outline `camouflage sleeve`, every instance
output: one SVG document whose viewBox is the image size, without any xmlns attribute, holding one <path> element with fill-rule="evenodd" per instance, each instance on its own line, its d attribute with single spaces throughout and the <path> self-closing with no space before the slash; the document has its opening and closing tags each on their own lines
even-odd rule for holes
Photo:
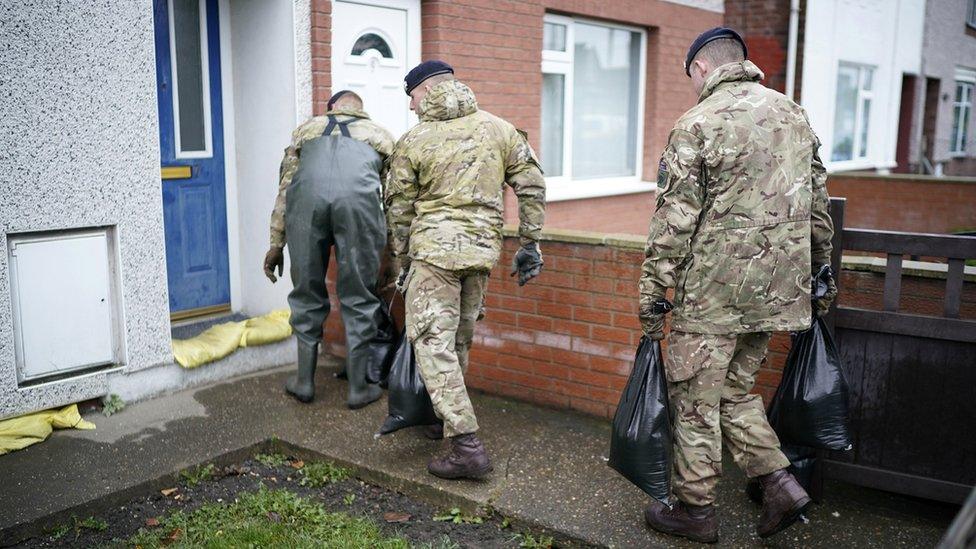
<svg viewBox="0 0 976 549">
<path fill-rule="evenodd" d="M 368 144 L 380 155 L 383 161 L 383 167 L 380 176 L 381 183 L 385 183 L 390 165 L 391 156 L 395 147 L 396 143 L 391 133 L 384 128 L 372 122 L 372 126 L 371 131 L 367 139 Z"/>
<path fill-rule="evenodd" d="M 705 202 L 705 188 L 701 181 L 701 140 L 685 130 L 673 130 L 659 166 L 656 209 L 651 219 L 639 286 L 641 310 L 649 310 L 653 301 L 665 295 L 667 289 L 675 286 L 677 271 L 690 253 L 692 237 L 697 229 L 699 218 Z"/>
<path fill-rule="evenodd" d="M 279 174 L 279 188 L 271 216 L 270 227 L 270 246 L 275 247 L 284 247 L 286 242 L 285 225 L 286 191 L 297 169 L 299 162 L 299 153 L 298 145 L 294 142 L 285 149 L 284 156 L 280 165 Z"/>
<path fill-rule="evenodd" d="M 829 213 L 829 198 L 826 185 L 827 173 L 819 155 L 820 141 L 815 139 L 811 173 L 813 197 L 811 208 L 811 267 L 814 271 L 820 266 L 830 264 L 832 252 L 832 239 L 834 231 L 832 220 Z"/>
<path fill-rule="evenodd" d="M 384 202 L 386 206 L 388 227 L 394 256 L 399 257 L 407 255 L 409 251 L 409 240 L 411 224 L 416 214 L 414 203 L 419 193 L 418 177 L 408 153 L 409 145 L 405 143 L 405 139 L 401 139 L 397 144 L 390 159 Z"/>
<path fill-rule="evenodd" d="M 520 241 L 523 246 L 540 240 L 545 217 L 545 182 L 539 162 L 534 152 L 524 136 L 520 132 L 514 131 L 513 143 L 506 161 L 506 181 L 513 189 L 518 199 L 519 211 L 519 231 Z"/>
</svg>

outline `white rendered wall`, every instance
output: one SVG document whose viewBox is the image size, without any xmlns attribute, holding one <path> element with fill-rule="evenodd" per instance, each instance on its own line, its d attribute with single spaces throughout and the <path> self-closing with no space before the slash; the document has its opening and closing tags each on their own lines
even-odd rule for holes
<svg viewBox="0 0 976 549">
<path fill-rule="evenodd" d="M 822 143 L 821 155 L 830 171 L 862 169 L 891 169 L 895 164 L 902 77 L 904 73 L 919 74 L 925 9 L 925 0 L 818 0 L 807 2 L 801 100 Z M 829 159 L 833 146 L 834 109 L 838 66 L 840 61 L 875 66 L 872 105 L 870 116 L 867 159 L 832 163 Z"/>
<path fill-rule="evenodd" d="M 140 371 L 171 360 L 170 333 L 160 178 L 152 0 L 116 2 L 66 2 L 58 0 L 5 0 L 0 3 L 0 201 L 0 418 L 104 395 L 109 387 L 104 372 L 19 390 L 16 382 L 6 234 L 101 226 L 117 226 L 125 355 L 123 359 L 126 372 Z"/>
<path fill-rule="evenodd" d="M 291 2 L 258 0 L 230 0 L 230 13 L 234 107 L 233 122 L 236 151 L 234 185 L 236 195 L 240 269 L 238 276 L 240 287 L 240 309 L 250 315 L 264 314 L 272 310 L 287 307 L 287 295 L 291 288 L 286 254 L 286 272 L 274 286 L 264 275 L 261 266 L 269 245 L 269 222 L 277 191 L 279 165 L 285 148 L 289 143 L 297 119 L 295 58 L 296 28 L 293 15 L 295 11 Z"/>
</svg>

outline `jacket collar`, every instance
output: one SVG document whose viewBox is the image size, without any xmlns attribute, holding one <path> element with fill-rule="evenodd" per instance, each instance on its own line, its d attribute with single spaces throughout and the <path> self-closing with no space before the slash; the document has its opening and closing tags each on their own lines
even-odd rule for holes
<svg viewBox="0 0 976 549">
<path fill-rule="evenodd" d="M 707 78 L 698 99 L 699 103 L 716 91 L 720 86 L 727 83 L 761 81 L 764 77 L 764 73 L 754 64 L 750 61 L 746 61 L 730 63 L 717 67 Z"/>
</svg>

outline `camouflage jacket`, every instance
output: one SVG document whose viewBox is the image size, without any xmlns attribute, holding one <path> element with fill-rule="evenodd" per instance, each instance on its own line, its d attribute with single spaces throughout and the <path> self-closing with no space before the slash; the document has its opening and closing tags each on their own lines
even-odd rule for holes
<svg viewBox="0 0 976 549">
<path fill-rule="evenodd" d="M 818 155 L 819 143 L 802 108 L 785 96 L 758 83 L 764 74 L 750 61 L 721 65 L 707 79 L 696 106 L 685 113 L 673 128 L 659 167 L 657 208 L 651 220 L 640 284 L 641 311 L 649 311 L 651 303 L 669 288 L 675 288 L 672 328 L 679 331 L 710 334 L 798 330 L 809 327 L 811 319 L 811 270 L 830 261 L 833 227 L 829 217 L 825 170 Z"/>
<path fill-rule="evenodd" d="M 438 83 L 429 92 L 419 106 L 420 122 L 401 138 L 392 157 L 385 198 L 394 254 L 424 261 L 447 270 L 489 270 L 499 259 L 502 239 L 504 184 L 512 186 L 519 202 L 520 234 L 523 244 L 538 241 L 544 220 L 545 184 L 537 159 L 524 137 L 509 123 L 487 112 L 478 110 L 474 94 L 467 86 L 455 80 Z"/>
<path fill-rule="evenodd" d="M 279 188 L 271 217 L 270 230 L 270 242 L 272 247 L 282 247 L 286 244 L 285 224 L 286 192 L 299 165 L 302 144 L 322 135 L 328 123 L 327 115 L 336 115 L 338 121 L 355 120 L 348 127 L 351 138 L 361 141 L 369 145 L 380 154 L 384 161 L 384 167 L 388 166 L 389 157 L 393 150 L 395 142 L 391 133 L 372 121 L 366 113 L 360 110 L 343 109 L 329 111 L 323 116 L 313 117 L 298 127 L 292 134 L 292 142 L 285 150 L 279 171 Z M 339 134 L 340 130 L 337 126 L 332 133 Z M 382 182 L 385 178 L 385 173 L 379 175 Z"/>
</svg>

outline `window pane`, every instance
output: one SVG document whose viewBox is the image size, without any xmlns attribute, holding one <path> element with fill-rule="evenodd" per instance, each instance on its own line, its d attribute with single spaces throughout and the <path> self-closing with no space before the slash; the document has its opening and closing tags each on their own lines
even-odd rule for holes
<svg viewBox="0 0 976 549">
<path fill-rule="evenodd" d="M 542 128 L 541 157 L 543 169 L 547 176 L 563 176 L 564 113 L 565 76 L 561 74 L 543 74 L 542 111 L 541 130 Z"/>
<path fill-rule="evenodd" d="M 388 43 L 380 36 L 374 33 L 366 33 L 358 38 L 353 46 L 351 53 L 353 55 L 362 55 L 366 50 L 375 49 L 383 58 L 393 58 L 392 52 Z"/>
<path fill-rule="evenodd" d="M 636 175 L 637 131 L 640 122 L 637 117 L 640 34 L 620 29 L 578 23 L 574 25 L 573 140 L 572 174 L 574 179 Z"/>
<path fill-rule="evenodd" d="M 566 51 L 566 26 L 561 24 L 551 23 L 544 23 L 543 49 L 554 51 Z"/>
<path fill-rule="evenodd" d="M 853 158 L 853 144 L 855 132 L 855 122 L 857 102 L 858 69 L 854 67 L 841 65 L 838 72 L 833 139 L 833 145 L 831 157 L 831 161 L 838 161 L 849 160 Z"/>
<path fill-rule="evenodd" d="M 868 135 L 869 117 L 871 104 L 871 100 L 866 98 L 862 101 L 862 106 L 859 148 L 858 157 L 863 158 L 867 156 L 867 147 Z"/>
<path fill-rule="evenodd" d="M 873 74 L 873 69 L 869 68 L 861 68 L 860 71 L 863 76 L 862 86 L 861 86 L 863 90 L 868 91 L 872 90 Z"/>
<path fill-rule="evenodd" d="M 206 141 L 204 89 L 199 0 L 173 0 L 173 20 L 175 47 L 175 70 L 178 89 L 176 91 L 178 101 L 180 148 L 183 152 L 206 151 Z"/>
</svg>

